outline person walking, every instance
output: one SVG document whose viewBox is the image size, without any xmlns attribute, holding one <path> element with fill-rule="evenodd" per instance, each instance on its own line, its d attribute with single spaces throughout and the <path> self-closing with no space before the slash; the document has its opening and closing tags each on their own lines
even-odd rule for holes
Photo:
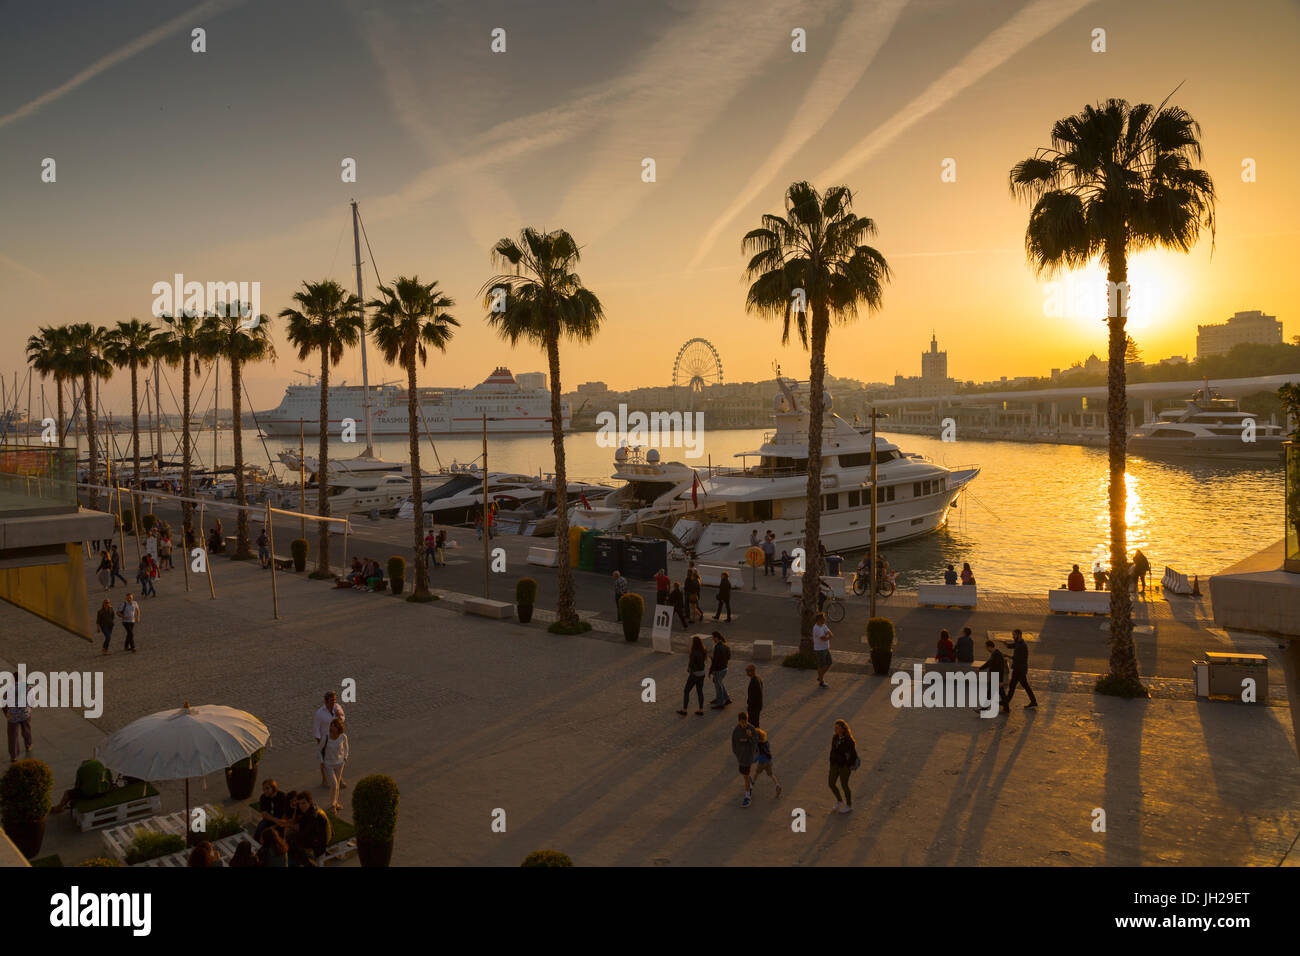
<svg viewBox="0 0 1300 956">
<path fill-rule="evenodd" d="M 708 654 L 699 635 L 694 635 L 691 640 L 691 645 L 688 658 L 688 676 L 683 693 L 683 706 L 677 713 L 682 716 L 686 716 L 690 693 L 693 686 L 697 693 L 698 707 L 695 713 L 699 716 L 703 716 L 703 687 L 706 671 Z"/>
<path fill-rule="evenodd" d="M 830 812 L 849 813 L 852 809 L 852 797 L 849 781 L 851 772 L 860 766 L 860 760 L 856 750 L 856 743 L 847 722 L 842 719 L 837 719 L 834 724 L 834 733 L 830 748 L 828 785 L 838 800 Z"/>
<path fill-rule="evenodd" d="M 972 632 L 970 627 L 964 627 L 961 636 L 956 640 L 955 655 L 956 661 L 960 663 L 973 663 L 974 656 Z"/>
<path fill-rule="evenodd" d="M 1135 552 L 1132 565 L 1132 574 L 1130 584 L 1130 590 L 1136 590 L 1140 584 L 1141 593 L 1146 594 L 1147 578 L 1151 571 L 1150 561 L 1140 549 Z"/>
<path fill-rule="evenodd" d="M 29 757 L 32 748 L 31 711 L 27 698 L 28 690 L 26 683 L 18 683 L 18 676 L 15 672 L 13 676 L 13 703 L 0 708 L 7 719 L 7 739 L 10 761 L 14 762 L 18 759 L 20 738 L 25 750 L 25 755 Z"/>
<path fill-rule="evenodd" d="M 757 729 L 748 724 L 748 714 L 742 711 L 738 716 L 737 726 L 733 728 L 731 741 L 733 753 L 737 758 L 739 772 L 744 781 L 744 793 L 741 807 L 749 807 L 752 799 L 752 787 L 750 771 L 754 759 L 756 742 L 755 733 Z"/>
<path fill-rule="evenodd" d="M 98 580 L 103 587 L 105 591 L 111 590 L 113 584 L 111 559 L 107 550 L 101 551 L 101 558 L 96 570 L 96 575 Z"/>
<path fill-rule="evenodd" d="M 713 617 L 715 621 L 719 620 L 724 605 L 727 613 L 726 622 L 730 624 L 732 620 L 731 599 L 732 587 L 728 572 L 721 572 L 717 595 L 718 606 L 717 611 Z"/>
<path fill-rule="evenodd" d="M 814 655 L 816 659 L 818 684 L 823 690 L 829 686 L 823 678 L 832 665 L 830 646 L 833 634 L 826 624 L 824 613 L 818 613 L 815 618 L 812 633 Z"/>
<path fill-rule="evenodd" d="M 447 534 L 446 530 L 440 530 L 437 535 L 435 551 L 435 566 L 446 566 L 445 550 L 446 546 Z"/>
<path fill-rule="evenodd" d="M 271 563 L 270 540 L 267 530 L 263 526 L 256 540 L 258 551 L 259 564 L 262 569 L 268 569 Z"/>
<path fill-rule="evenodd" d="M 629 584 L 626 578 L 623 577 L 619 571 L 615 570 L 612 574 L 613 580 L 613 587 L 617 621 L 621 621 L 621 598 L 629 592 Z"/>
<path fill-rule="evenodd" d="M 116 616 L 110 600 L 104 599 L 96 617 L 96 625 L 105 638 L 102 647 L 102 654 L 108 655 L 112 632 L 115 626 Z"/>
<path fill-rule="evenodd" d="M 160 565 L 167 570 L 174 570 L 174 566 L 172 554 L 173 546 L 170 531 L 170 529 L 166 529 L 160 534 L 159 549 L 159 553 Z"/>
<path fill-rule="evenodd" d="M 776 787 L 775 797 L 779 799 L 783 788 L 774 773 L 774 765 L 769 736 L 765 731 L 757 726 L 751 717 L 750 723 L 754 728 L 755 752 L 752 776 L 755 783 L 760 774 L 767 773 L 774 783 Z"/>
<path fill-rule="evenodd" d="M 788 551 L 783 549 L 780 558 L 780 563 L 782 574 L 782 579 L 783 583 L 788 582 L 789 576 L 793 563 L 793 558 Z"/>
<path fill-rule="evenodd" d="M 344 731 L 343 721 L 336 717 L 330 723 L 322 754 L 322 760 L 325 766 L 331 789 L 331 799 L 328 809 L 337 814 L 342 812 L 343 808 L 338 799 L 340 785 L 342 780 L 344 765 L 349 758 L 348 739 Z"/>
<path fill-rule="evenodd" d="M 129 583 L 122 573 L 122 566 L 120 553 L 116 544 L 112 544 L 110 551 L 110 562 L 113 585 L 120 578 L 124 586 L 129 586 Z"/>
<path fill-rule="evenodd" d="M 665 570 L 660 568 L 654 578 L 656 586 L 656 605 L 663 605 L 668 604 L 669 593 L 672 583 L 670 578 L 666 575 Z"/>
<path fill-rule="evenodd" d="M 760 725 L 761 712 L 764 706 L 763 683 L 757 672 L 756 665 L 751 663 L 746 666 L 746 673 L 749 678 L 747 689 L 747 710 L 750 722 L 756 727 Z"/>
<path fill-rule="evenodd" d="M 324 759 L 330 725 L 334 720 L 345 721 L 345 714 L 342 707 L 337 702 L 337 695 L 331 690 L 324 695 L 322 706 L 318 708 L 313 717 L 313 734 L 320 760 L 322 787 L 331 787 Z M 343 781 L 341 768 L 336 782 L 339 788 L 344 788 L 348 785 Z"/>
<path fill-rule="evenodd" d="M 1006 690 L 1007 682 L 1007 665 L 1005 657 L 997 648 L 993 640 L 989 639 L 984 643 L 989 656 L 984 664 L 980 666 L 979 671 L 992 673 L 997 681 L 997 686 L 1000 704 L 1000 712 L 1004 714 L 1009 713 Z"/>
<path fill-rule="evenodd" d="M 1027 680 L 1029 649 L 1020 629 L 1013 629 L 1013 641 L 1007 645 L 1012 651 L 1011 677 L 1006 692 L 1004 702 L 1008 710 L 1011 699 L 1018 685 L 1023 686 L 1029 698 L 1029 703 L 1025 705 L 1026 710 L 1036 708 L 1037 704 L 1035 695 Z"/>
<path fill-rule="evenodd" d="M 156 591 L 153 586 L 150 568 L 149 569 L 148 555 L 141 558 L 137 572 L 137 581 L 140 586 L 142 599 L 152 595 L 156 597 Z"/>
<path fill-rule="evenodd" d="M 118 615 L 122 620 L 125 631 L 124 650 L 135 652 L 134 633 L 135 627 L 141 618 L 141 610 L 132 593 L 128 592 L 124 601 L 118 610 Z"/>
<path fill-rule="evenodd" d="M 713 631 L 712 636 L 714 643 L 708 676 L 712 678 L 715 688 L 715 698 L 712 704 L 713 709 L 721 709 L 728 705 L 732 702 L 725 687 L 725 679 L 731 654 L 731 650 L 724 637 L 719 631 Z"/>
<path fill-rule="evenodd" d="M 765 537 L 762 544 L 762 548 L 764 555 L 764 576 L 774 576 L 776 572 L 776 557 L 775 536 L 772 532 L 768 532 Z"/>
<path fill-rule="evenodd" d="M 690 622 L 687 620 L 685 602 L 685 598 L 679 584 L 674 583 L 669 598 L 669 604 L 672 606 L 675 616 L 681 621 L 683 628 L 689 627 Z"/>
<path fill-rule="evenodd" d="M 437 537 L 432 527 L 426 535 L 424 539 L 424 558 L 426 569 L 431 569 L 437 566 L 436 552 L 437 548 Z"/>
<path fill-rule="evenodd" d="M 704 615 L 699 606 L 699 602 L 702 588 L 701 580 L 697 571 L 693 569 L 688 569 L 684 587 L 687 615 L 691 622 L 704 619 Z"/>
</svg>

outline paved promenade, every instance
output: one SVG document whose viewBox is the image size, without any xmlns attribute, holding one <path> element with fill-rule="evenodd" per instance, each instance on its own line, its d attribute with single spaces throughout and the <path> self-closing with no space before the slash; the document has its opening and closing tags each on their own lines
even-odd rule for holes
<svg viewBox="0 0 1300 956">
<path fill-rule="evenodd" d="M 309 720 L 324 691 L 355 679 L 358 700 L 346 705 L 353 757 L 346 778 L 382 771 L 396 777 L 403 795 L 394 864 L 516 864 L 533 848 L 563 848 L 580 864 L 632 865 L 811 864 L 1253 864 L 1299 863 L 1300 778 L 1287 709 L 1194 700 L 1184 686 L 1189 656 L 1160 646 L 1170 633 L 1194 648 L 1242 640 L 1207 630 L 1196 611 L 1155 603 L 1142 664 L 1165 661 L 1170 675 L 1150 702 L 1101 698 L 1087 690 L 1106 643 L 1097 618 L 1047 621 L 1033 606 L 1010 600 L 975 615 L 946 614 L 985 633 L 1017 626 L 1038 634 L 1030 662 L 1040 708 L 984 720 L 967 711 L 894 709 L 887 682 L 852 666 L 831 670 L 829 690 L 817 690 L 813 674 L 763 664 L 767 703 L 763 716 L 785 791 L 778 802 L 765 779 L 746 810 L 729 744 L 749 643 L 759 631 L 780 630 L 793 645 L 792 628 L 738 595 L 736 623 L 724 629 L 738 645 L 729 682 L 736 706 L 703 716 L 677 717 L 686 661 L 623 642 L 607 614 L 587 636 L 552 636 L 540 618 L 527 626 L 468 617 L 455 610 L 455 597 L 420 607 L 387 595 L 338 590 L 300 575 L 280 574 L 281 621 L 272 621 L 269 572 L 218 556 L 212 560 L 217 600 L 198 577 L 186 595 L 179 568 L 162 579 L 159 597 L 144 601 L 136 654 L 110 654 L 7 604 L 0 604 L 0 662 L 36 670 L 103 669 L 107 701 L 98 721 L 65 712 L 36 712 L 36 755 L 53 763 L 59 793 L 97 740 L 141 715 L 185 703 L 221 703 L 249 710 L 269 724 L 274 742 L 261 771 L 289 789 L 320 785 Z M 826 753 L 836 717 L 853 726 L 864 765 L 853 776 L 855 813 L 830 816 Z M 44 850 L 72 863 L 101 851 L 99 836 L 77 834 L 67 819 L 52 823 Z M 451 573 L 481 580 L 472 533 L 458 532 Z M 860 626 L 847 621 L 837 627 L 840 660 L 861 666 Z M 905 608 L 893 600 L 907 642 L 915 614 L 928 633 L 943 613 Z M 225 802 L 224 782 L 217 774 L 192 787 L 196 801 Z M 581 575 L 582 606 L 594 610 L 607 602 L 590 576 Z M 930 653 L 927 633 L 899 651 L 899 662 Z M 181 784 L 164 786 L 165 810 L 180 809 Z M 493 589 L 506 598 L 519 568 L 514 564 Z M 1091 652 L 1053 649 L 1057 640 L 1096 646 Z M 790 828 L 796 807 L 808 813 L 805 833 Z M 642 702 L 644 679 L 655 681 L 656 702 Z M 491 830 L 496 809 L 505 810 L 506 832 Z M 1106 811 L 1106 832 L 1092 830 L 1097 808 Z M 542 609 L 554 599 L 543 574 Z M 754 595 L 777 609 L 786 599 Z"/>
</svg>

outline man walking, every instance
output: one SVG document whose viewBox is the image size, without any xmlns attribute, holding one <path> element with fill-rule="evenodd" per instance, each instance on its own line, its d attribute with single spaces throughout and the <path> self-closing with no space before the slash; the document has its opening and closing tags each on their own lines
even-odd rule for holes
<svg viewBox="0 0 1300 956">
<path fill-rule="evenodd" d="M 997 687 L 1000 704 L 1000 712 L 1004 714 L 1009 713 L 1009 709 L 1005 687 L 1007 683 L 1007 665 L 1005 657 L 997 648 L 993 640 L 989 639 L 984 643 L 989 655 L 986 662 L 978 668 L 980 672 L 989 672 L 997 682 Z"/>
<path fill-rule="evenodd" d="M 731 654 L 731 650 L 724 637 L 720 632 L 715 631 L 711 633 L 714 643 L 709 673 L 715 685 L 715 699 L 712 703 L 712 709 L 721 709 L 730 704 L 731 700 L 725 686 L 725 679 Z"/>
<path fill-rule="evenodd" d="M 7 738 L 9 754 L 12 763 L 18 759 L 20 737 L 24 745 L 25 753 L 29 758 L 32 747 L 32 735 L 30 722 L 31 710 L 27 700 L 27 684 L 18 684 L 18 676 L 15 672 L 12 685 L 14 697 L 12 704 L 6 703 L 2 709 L 7 719 Z"/>
<path fill-rule="evenodd" d="M 717 611 L 713 617 L 715 621 L 719 620 L 724 605 L 727 613 L 726 622 L 731 623 L 732 619 L 731 602 L 731 592 L 732 588 L 728 572 L 721 573 L 717 594 Z"/>
<path fill-rule="evenodd" d="M 133 593 L 127 593 L 125 600 L 118 610 L 118 614 L 122 621 L 125 631 L 124 650 L 132 652 L 136 650 L 134 643 L 134 629 L 141 617 L 141 610 L 139 604 L 135 601 Z"/>
<path fill-rule="evenodd" d="M 656 605 L 663 605 L 668 604 L 669 592 L 672 582 L 665 572 L 664 568 L 659 569 L 654 578 L 656 586 Z"/>
<path fill-rule="evenodd" d="M 613 573 L 613 584 L 616 612 L 616 620 L 621 622 L 621 598 L 629 592 L 629 585 L 627 579 L 623 577 L 619 571 L 615 570 Z"/>
<path fill-rule="evenodd" d="M 752 662 L 746 666 L 746 673 L 749 678 L 747 689 L 747 713 L 751 724 L 756 727 L 760 726 L 761 712 L 764 704 L 763 691 L 763 682 L 757 674 L 756 666 Z"/>
<path fill-rule="evenodd" d="M 256 540 L 258 551 L 259 562 L 262 569 L 266 569 L 270 567 L 271 558 L 270 549 L 270 541 L 269 536 L 265 527 L 263 527 Z"/>
<path fill-rule="evenodd" d="M 764 555 L 764 576 L 774 576 L 776 572 L 776 552 L 774 539 L 775 537 L 773 533 L 769 531 L 766 535 L 762 544 L 762 548 Z"/>
<path fill-rule="evenodd" d="M 129 586 L 129 583 L 122 573 L 121 555 L 116 544 L 112 544 L 110 549 L 111 575 L 111 586 L 116 584 L 116 581 L 120 578 L 124 586 Z"/>
<path fill-rule="evenodd" d="M 737 760 L 739 772 L 744 780 L 744 792 L 742 806 L 747 807 L 751 804 L 752 786 L 750 771 L 755 751 L 755 730 L 748 722 L 748 714 L 743 712 L 738 715 L 738 723 L 732 734 L 732 748 Z"/>
<path fill-rule="evenodd" d="M 337 702 L 337 695 L 331 690 L 324 695 L 322 706 L 316 711 L 313 720 L 313 735 L 316 741 L 316 747 L 320 760 L 322 786 L 331 787 L 324 761 L 324 750 L 325 744 L 329 737 L 329 727 L 333 720 L 337 718 L 342 722 L 345 718 L 343 708 Z M 342 775 L 340 770 L 338 786 L 342 788 L 347 786 L 342 779 Z"/>
<path fill-rule="evenodd" d="M 1018 684 L 1023 686 L 1029 698 L 1029 703 L 1025 705 L 1026 709 L 1036 708 L 1037 704 L 1035 695 L 1027 680 L 1029 650 L 1020 629 L 1014 629 L 1013 634 L 1013 641 L 1008 645 L 1013 651 L 1011 670 L 1011 677 L 1005 697 L 1007 708 Z"/>
</svg>

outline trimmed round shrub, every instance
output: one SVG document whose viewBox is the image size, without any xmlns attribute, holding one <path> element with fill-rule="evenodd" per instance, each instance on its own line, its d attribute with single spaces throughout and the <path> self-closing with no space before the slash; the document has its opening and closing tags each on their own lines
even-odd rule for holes
<svg viewBox="0 0 1300 956">
<path fill-rule="evenodd" d="M 872 618 L 867 622 L 866 633 L 867 641 L 872 651 L 883 653 L 892 653 L 895 647 L 895 630 L 893 622 L 889 619 L 881 617 Z"/>
<path fill-rule="evenodd" d="M 301 572 L 305 570 L 309 553 L 309 542 L 304 538 L 296 538 L 291 541 L 290 546 L 291 553 L 296 571 Z"/>
<path fill-rule="evenodd" d="M 645 603 L 643 597 L 639 594 L 630 592 L 620 597 L 618 606 L 621 618 L 639 628 L 644 618 Z"/>
<path fill-rule="evenodd" d="M 363 778 L 354 785 L 352 796 L 352 811 L 357 837 L 380 842 L 391 842 L 394 838 L 398 814 L 399 790 L 395 781 L 387 775 L 373 774 Z"/>
<path fill-rule="evenodd" d="M 533 578 L 523 577 L 518 580 L 516 586 L 515 598 L 517 604 L 526 605 L 530 606 L 535 605 L 539 590 L 538 584 Z"/>
<path fill-rule="evenodd" d="M 44 820 L 49 813 L 54 780 L 53 774 L 48 765 L 41 761 L 32 759 L 25 759 L 13 762 L 0 778 L 0 818 L 7 829 L 12 824 L 34 823 Z"/>
<path fill-rule="evenodd" d="M 391 593 L 400 594 L 404 587 L 406 572 L 406 562 L 402 556 L 389 556 L 387 563 L 387 572 Z"/>
<path fill-rule="evenodd" d="M 574 865 L 570 857 L 559 851 L 547 849 L 547 850 L 534 851 L 527 856 L 521 864 L 521 867 L 573 867 Z"/>
<path fill-rule="evenodd" d="M 89 858 L 80 862 L 75 866 L 90 868 L 103 867 L 107 868 L 112 867 L 124 867 L 123 863 L 113 858 L 101 856 Z"/>
</svg>

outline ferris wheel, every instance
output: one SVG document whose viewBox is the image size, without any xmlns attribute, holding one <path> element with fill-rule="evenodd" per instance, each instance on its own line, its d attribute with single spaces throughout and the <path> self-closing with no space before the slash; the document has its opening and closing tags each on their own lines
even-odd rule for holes
<svg viewBox="0 0 1300 956">
<path fill-rule="evenodd" d="M 689 340 L 681 347 L 674 361 L 672 381 L 674 388 L 687 388 L 693 397 L 702 393 L 706 386 L 722 384 L 723 380 L 722 364 L 718 352 L 708 340 L 697 337 Z"/>
</svg>

